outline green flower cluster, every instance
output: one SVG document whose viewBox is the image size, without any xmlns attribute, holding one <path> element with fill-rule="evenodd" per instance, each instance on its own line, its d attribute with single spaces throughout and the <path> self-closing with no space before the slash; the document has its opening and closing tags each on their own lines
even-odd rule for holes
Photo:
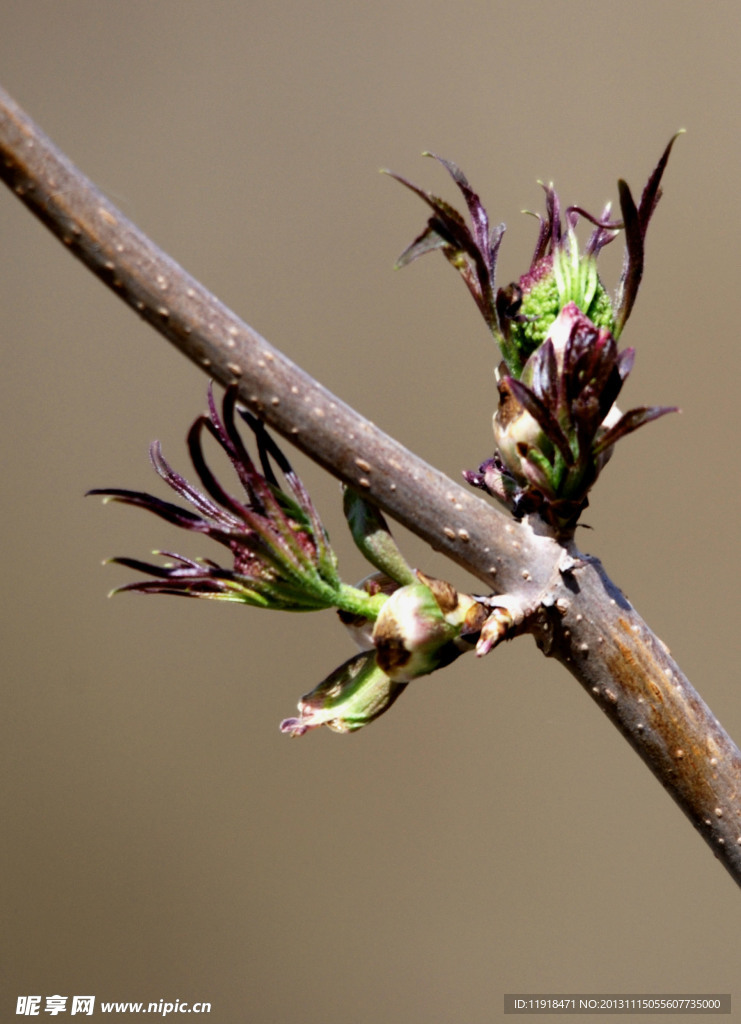
<svg viewBox="0 0 741 1024">
<path fill-rule="evenodd" d="M 358 547 L 376 571 L 355 587 L 341 581 L 336 556 L 307 490 L 261 422 L 237 407 L 235 387 L 225 392 L 221 416 L 209 390 L 209 415 L 199 417 L 188 434 L 189 451 L 204 490 L 197 489 L 169 466 L 156 442 L 150 451 L 156 473 L 191 507 L 183 507 L 143 492 L 115 489 L 90 491 L 110 500 L 143 508 L 179 527 L 207 537 L 230 550 L 231 565 L 163 551 L 164 565 L 124 557 L 111 560 L 145 574 L 147 578 L 117 590 L 229 601 L 282 611 L 310 611 L 334 608 L 362 649 L 299 701 L 299 717 L 284 720 L 281 730 L 296 737 L 323 724 L 338 732 L 355 731 L 387 710 L 411 680 L 435 671 L 474 646 L 489 612 L 484 604 L 470 595 L 461 595 L 450 585 L 413 570 L 400 553 L 380 512 L 351 490 L 345 491 L 345 516 Z M 231 462 L 244 494 L 237 499 L 217 481 L 204 456 L 201 439 L 204 432 L 214 440 Z M 236 413 L 255 435 L 260 470 L 249 454 L 236 425 Z"/>
<path fill-rule="evenodd" d="M 421 235 L 403 253 L 396 266 L 404 266 L 428 252 L 440 251 L 462 276 L 502 353 L 502 362 L 497 371 L 498 405 L 494 418 L 495 452 L 475 471 L 466 471 L 466 480 L 502 501 L 518 517 L 537 512 L 561 536 L 570 535 L 588 501 L 587 495 L 617 440 L 673 408 L 644 406 L 621 415 L 615 403 L 633 362 L 633 349 L 618 351 L 616 342 L 633 307 L 643 271 L 645 233 L 661 193 L 660 184 L 676 135 L 668 144 L 636 205 L 626 182 L 618 182 L 622 220 L 611 221 L 609 204 L 597 218 L 578 207 L 568 207 L 562 217 L 559 199 L 552 186 L 545 186 L 546 208 L 529 270 L 506 288 L 496 287 L 496 264 L 505 226 L 490 227 L 488 214 L 460 168 L 438 157 L 464 196 L 471 224 L 445 201 L 396 176 L 434 211 Z M 611 298 L 598 276 L 597 262 L 600 251 L 623 231 L 626 241 L 624 268 L 615 298 Z M 581 216 L 594 226 L 583 251 L 577 241 L 576 226 Z"/>
</svg>

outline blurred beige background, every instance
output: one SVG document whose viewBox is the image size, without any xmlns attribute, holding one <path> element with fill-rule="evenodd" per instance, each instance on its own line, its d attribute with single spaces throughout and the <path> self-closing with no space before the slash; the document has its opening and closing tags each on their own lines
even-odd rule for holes
<svg viewBox="0 0 741 1024">
<path fill-rule="evenodd" d="M 320 733 L 292 743 L 276 728 L 302 695 L 353 651 L 332 616 L 300 617 L 202 603 L 105 594 L 132 574 L 99 563 L 114 553 L 145 557 L 156 546 L 196 553 L 197 541 L 140 512 L 82 499 L 90 486 L 156 487 L 146 448 L 157 437 L 175 466 L 186 472 L 185 430 L 204 407 L 206 380 L 89 275 L 8 193 L 0 193 L 3 476 L 2 954 L 0 1020 L 13 1020 L 17 995 L 94 994 L 99 1000 L 210 1000 L 212 1022 L 487 1024 L 501 1016 L 505 991 L 730 992 L 739 1000 L 739 893 L 675 806 L 575 682 L 525 640 L 417 683 L 389 715 L 353 738 Z M 581 537 L 662 637 L 731 733 L 741 737 L 739 678 L 738 278 L 741 261 L 739 4 L 716 2 L 281 2 L 5 1 L 0 39 L 0 81 L 56 141 L 144 230 L 276 345 L 407 445 L 455 477 L 489 453 L 495 353 L 464 287 L 440 258 L 394 274 L 392 262 L 425 222 L 421 203 L 377 171 L 385 165 L 453 198 L 443 171 L 418 155 L 429 147 L 459 162 L 507 232 L 500 263 L 503 283 L 527 268 L 535 225 L 519 211 L 543 206 L 537 179 L 555 180 L 563 200 L 598 210 L 624 176 L 638 192 L 673 131 L 688 128 L 675 149 L 649 239 L 645 283 L 624 340 L 639 350 L 626 401 L 682 405 L 684 412 L 625 441 L 597 489 Z M 342 527 L 338 485 L 299 457 L 295 460 L 336 540 L 347 579 L 364 573 Z M 467 586 L 471 581 L 410 539 L 411 560 Z M 616 245 L 602 269 L 614 285 L 620 260 Z"/>
</svg>

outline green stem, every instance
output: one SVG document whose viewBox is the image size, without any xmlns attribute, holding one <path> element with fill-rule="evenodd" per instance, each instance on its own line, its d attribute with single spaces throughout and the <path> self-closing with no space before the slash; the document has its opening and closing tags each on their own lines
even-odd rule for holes
<svg viewBox="0 0 741 1024">
<path fill-rule="evenodd" d="M 380 594 L 370 595 L 366 592 L 350 585 L 342 583 L 335 593 L 335 606 L 340 610 L 355 615 L 361 615 L 370 620 L 375 621 L 383 605 L 388 599 L 388 595 Z"/>
</svg>

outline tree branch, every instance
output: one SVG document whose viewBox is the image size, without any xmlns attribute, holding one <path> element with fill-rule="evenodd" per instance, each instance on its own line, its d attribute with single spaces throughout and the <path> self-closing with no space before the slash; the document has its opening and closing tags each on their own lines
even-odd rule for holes
<svg viewBox="0 0 741 1024">
<path fill-rule="evenodd" d="M 317 462 L 492 588 L 530 609 L 525 630 L 533 633 L 544 653 L 561 661 L 598 703 L 685 812 L 733 877 L 741 885 L 741 753 L 654 635 L 593 558 L 585 558 L 572 546 L 560 544 L 536 516 L 517 522 L 422 461 L 330 393 L 268 343 L 143 235 L 53 144 L 7 95 L 0 90 L 0 176 L 24 203 L 100 279 L 204 371 L 222 384 L 238 382 L 240 401 Z"/>
</svg>

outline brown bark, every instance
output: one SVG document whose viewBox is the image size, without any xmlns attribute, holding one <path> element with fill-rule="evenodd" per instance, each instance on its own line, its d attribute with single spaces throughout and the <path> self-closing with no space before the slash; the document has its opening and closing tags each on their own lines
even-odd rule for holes
<svg viewBox="0 0 741 1024">
<path fill-rule="evenodd" d="M 0 89 L 0 175 L 26 206 L 79 258 L 118 295 L 206 373 L 223 384 L 238 382 L 241 401 L 335 476 L 361 492 L 395 518 L 523 610 L 524 626 L 517 632 L 532 631 L 544 653 L 561 661 L 597 702 L 684 811 L 737 882 L 741 884 L 741 753 L 672 659 L 668 651 L 605 574 L 599 563 L 558 542 L 537 519 L 517 522 L 422 461 L 332 395 L 253 330 L 160 250 L 111 204 Z"/>
</svg>

